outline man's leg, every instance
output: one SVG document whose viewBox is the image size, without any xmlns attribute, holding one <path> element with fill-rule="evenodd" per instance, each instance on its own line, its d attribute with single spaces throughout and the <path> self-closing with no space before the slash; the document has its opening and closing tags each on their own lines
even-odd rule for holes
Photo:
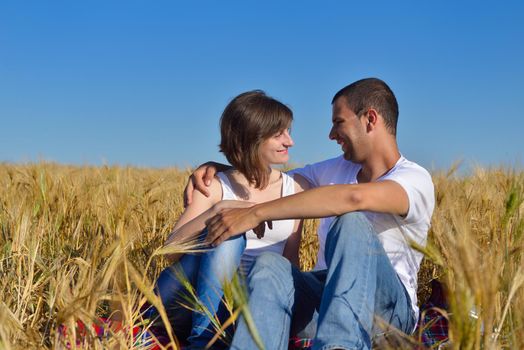
<svg viewBox="0 0 524 350">
<path fill-rule="evenodd" d="M 218 319 L 220 324 L 227 320 L 229 316 L 228 312 L 222 300 L 224 292 L 222 287 L 225 282 L 231 282 L 240 265 L 241 258 L 246 246 L 246 240 L 245 235 L 240 235 L 229 239 L 218 246 L 204 253 L 200 259 L 200 265 L 195 286 L 196 292 L 198 299 L 205 310 Z M 191 347 L 197 349 L 203 349 L 208 342 L 213 338 L 217 331 L 213 321 L 203 312 L 194 312 L 192 320 L 192 329 L 188 341 Z M 217 341 L 213 348 L 221 348 L 226 346 L 221 341 Z"/>
<path fill-rule="evenodd" d="M 248 277 L 249 311 L 255 327 L 265 348 L 273 350 L 288 350 L 291 323 L 293 323 L 293 328 L 299 331 L 307 327 L 314 315 L 315 311 L 319 304 L 323 284 L 310 273 L 302 273 L 285 258 L 275 253 L 265 253 L 258 257 Z M 246 323 L 244 317 L 241 317 L 236 330 L 231 349 L 241 350 L 258 348 Z"/>
<path fill-rule="evenodd" d="M 415 314 L 412 308 L 410 297 L 391 264 L 390 260 L 385 253 L 378 257 L 377 266 L 377 277 L 375 295 L 373 333 L 374 336 L 380 333 L 389 333 L 393 328 L 407 334 L 411 334 L 415 328 L 416 322 Z"/>
<path fill-rule="evenodd" d="M 348 213 L 336 219 L 328 234 L 325 252 L 328 271 L 320 308 L 317 333 L 314 343 L 314 349 L 369 349 L 371 345 L 373 318 L 374 313 L 390 322 L 394 322 L 408 329 L 412 318 L 410 302 L 374 230 L 364 215 L 360 213 Z"/>
</svg>

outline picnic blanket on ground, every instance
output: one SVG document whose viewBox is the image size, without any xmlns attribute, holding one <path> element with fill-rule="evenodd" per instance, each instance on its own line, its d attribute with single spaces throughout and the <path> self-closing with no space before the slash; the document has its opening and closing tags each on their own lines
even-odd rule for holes
<svg viewBox="0 0 524 350">
<path fill-rule="evenodd" d="M 77 320 L 75 325 L 76 343 L 77 347 L 82 345 L 88 337 L 94 334 L 99 340 L 109 339 L 113 334 L 121 332 L 127 335 L 131 332 L 135 346 L 147 346 L 149 350 L 160 350 L 160 346 L 157 344 L 149 331 L 139 326 L 135 326 L 130 329 L 122 325 L 122 322 L 112 320 L 108 318 L 100 317 L 97 321 L 91 324 L 91 329 L 87 326 L 81 320 Z M 67 340 L 68 334 L 72 331 L 63 324 L 59 326 L 57 331 L 60 338 L 66 342 L 66 347 L 69 349 L 73 347 Z"/>
<path fill-rule="evenodd" d="M 430 297 L 427 302 L 422 305 L 420 309 L 420 315 L 415 334 L 420 336 L 421 348 L 427 347 L 433 348 L 448 341 L 448 319 L 445 311 L 448 307 L 443 285 L 435 280 L 432 283 L 432 292 Z M 130 331 L 128 327 L 123 327 L 121 322 L 111 320 L 107 318 L 99 318 L 97 322 L 92 324 L 90 332 L 82 321 L 76 321 L 77 346 L 81 345 L 83 339 L 94 332 L 99 339 L 109 338 L 113 334 L 120 332 L 127 332 L 131 331 L 136 346 L 146 346 L 152 350 L 159 350 L 161 346 L 165 346 L 170 342 L 166 332 L 161 327 L 143 326 L 134 326 Z M 288 350 L 308 350 L 312 348 L 313 340 L 308 338 L 291 337 L 289 343 Z M 68 330 L 66 326 L 61 325 L 58 330 L 59 336 L 66 337 Z M 70 343 L 68 347 L 71 348 Z"/>
</svg>

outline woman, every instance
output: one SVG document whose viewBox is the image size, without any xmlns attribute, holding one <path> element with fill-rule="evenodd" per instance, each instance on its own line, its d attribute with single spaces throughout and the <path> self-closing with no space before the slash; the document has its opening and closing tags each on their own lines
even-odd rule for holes
<svg viewBox="0 0 524 350">
<path fill-rule="evenodd" d="M 180 217 L 165 245 L 184 243 L 198 238 L 201 242 L 205 237 L 205 222 L 220 211 L 220 202 L 224 200 L 236 200 L 236 206 L 246 206 L 272 200 L 304 190 L 305 184 L 296 182 L 289 176 L 270 166 L 274 164 L 286 164 L 289 159 L 288 148 L 293 145 L 289 130 L 292 120 L 292 111 L 280 102 L 268 96 L 262 91 L 257 90 L 240 94 L 227 105 L 220 120 L 221 138 L 220 149 L 234 168 L 218 175 L 211 183 L 209 198 L 195 190 L 192 202 Z M 187 254 L 162 272 L 156 284 L 156 289 L 161 298 L 173 328 L 178 338 L 187 341 L 192 348 L 204 348 L 216 333 L 209 318 L 204 314 L 190 311 L 179 304 L 188 304 L 183 296 L 185 288 L 179 280 L 181 270 L 196 291 L 197 296 L 206 309 L 223 321 L 228 318 L 228 313 L 221 301 L 223 294 L 221 285 L 225 281 L 230 281 L 236 271 L 247 274 L 256 257 L 264 251 L 271 251 L 283 254 L 294 264 L 298 266 L 298 249 L 301 233 L 301 222 L 297 220 L 274 221 L 271 230 L 267 226 L 263 237 L 259 239 L 253 231 L 232 238 L 213 248 L 209 247 L 201 253 Z"/>
</svg>

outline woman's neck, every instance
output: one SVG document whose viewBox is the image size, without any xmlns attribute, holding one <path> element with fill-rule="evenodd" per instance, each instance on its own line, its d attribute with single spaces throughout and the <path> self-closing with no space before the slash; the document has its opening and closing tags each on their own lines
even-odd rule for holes
<svg viewBox="0 0 524 350">
<path fill-rule="evenodd" d="M 228 176 L 232 182 L 233 190 L 239 199 L 244 200 L 252 200 L 256 202 L 269 200 L 278 198 L 282 187 L 282 171 L 275 169 L 271 169 L 271 174 L 270 172 L 267 186 L 263 188 L 256 188 L 254 184 L 248 181 L 243 174 L 236 170 L 230 171 Z"/>
<path fill-rule="evenodd" d="M 268 171 L 268 182 L 266 187 L 262 189 L 257 189 L 254 184 L 249 181 L 244 175 L 237 170 L 233 170 L 230 172 L 235 182 L 245 187 L 252 189 L 252 190 L 263 191 L 267 188 L 279 183 L 281 179 L 282 175 L 281 171 L 277 169 L 269 168 Z"/>
</svg>

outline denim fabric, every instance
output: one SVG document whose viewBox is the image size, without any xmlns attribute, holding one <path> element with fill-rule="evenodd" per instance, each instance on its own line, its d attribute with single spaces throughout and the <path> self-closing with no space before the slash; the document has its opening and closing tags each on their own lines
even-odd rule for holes
<svg viewBox="0 0 524 350">
<path fill-rule="evenodd" d="M 250 293 L 249 308 L 258 332 L 266 349 L 287 349 L 290 333 L 306 336 L 314 334 L 313 349 L 370 349 L 372 335 L 378 332 L 378 322 L 374 322 L 374 317 L 407 333 L 414 329 L 415 320 L 408 295 L 391 264 L 373 228 L 362 213 L 349 213 L 337 218 L 332 225 L 327 237 L 325 255 L 328 266 L 327 270 L 312 272 L 301 272 L 290 264 L 285 258 L 275 254 L 265 253 L 258 258 L 249 275 L 248 282 L 248 289 Z M 257 348 L 244 319 L 240 319 L 231 348 L 240 350 Z"/>
<path fill-rule="evenodd" d="M 246 240 L 244 235 L 232 237 L 215 248 L 208 247 L 202 253 L 186 254 L 177 262 L 163 270 L 156 283 L 156 292 L 160 297 L 165 308 L 172 327 L 177 337 L 183 341 L 187 338 L 188 349 L 203 349 L 216 333 L 211 321 L 206 314 L 198 312 L 192 312 L 181 305 L 191 305 L 190 298 L 187 290 L 179 280 L 180 273 L 183 273 L 194 288 L 198 299 L 207 310 L 216 315 L 221 323 L 226 320 L 229 316 L 222 302 L 223 292 L 222 287 L 223 281 L 230 281 L 240 265 L 241 258 L 246 246 Z M 157 312 L 153 309 L 148 316 L 153 319 Z M 216 343 L 215 348 L 225 347 L 224 344 Z"/>
</svg>

